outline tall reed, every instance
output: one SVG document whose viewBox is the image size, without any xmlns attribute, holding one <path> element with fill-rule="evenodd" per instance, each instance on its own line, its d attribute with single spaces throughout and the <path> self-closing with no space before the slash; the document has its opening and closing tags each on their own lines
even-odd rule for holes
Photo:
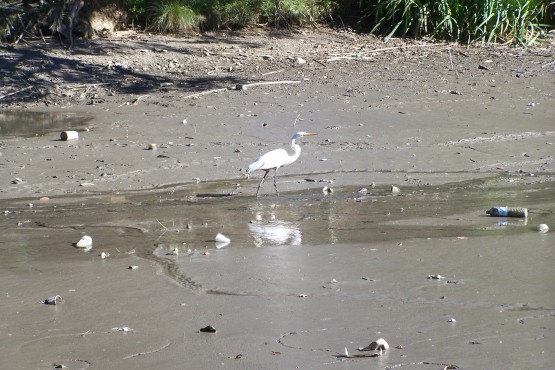
<svg viewBox="0 0 555 370">
<path fill-rule="evenodd" d="M 373 24 L 372 32 L 377 32 L 385 35 L 386 40 L 395 35 L 404 36 L 427 36 L 450 40 L 456 40 L 468 43 L 478 41 L 486 43 L 499 42 L 517 42 L 523 45 L 530 45 L 536 40 L 542 27 L 541 21 L 549 10 L 555 4 L 555 0 L 400 0 L 367 0 L 365 4 L 365 17 Z"/>
</svg>

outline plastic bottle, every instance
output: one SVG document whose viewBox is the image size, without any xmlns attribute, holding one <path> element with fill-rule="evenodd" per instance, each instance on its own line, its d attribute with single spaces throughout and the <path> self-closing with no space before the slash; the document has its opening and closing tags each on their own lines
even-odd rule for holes
<svg viewBox="0 0 555 370">
<path fill-rule="evenodd" d="M 508 207 L 493 207 L 485 212 L 493 217 L 510 217 L 527 218 L 528 213 L 527 208 L 513 207 Z"/>
</svg>

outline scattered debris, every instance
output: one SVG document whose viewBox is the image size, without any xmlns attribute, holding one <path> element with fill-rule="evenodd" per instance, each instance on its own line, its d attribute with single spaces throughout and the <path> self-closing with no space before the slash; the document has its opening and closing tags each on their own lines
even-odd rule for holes
<svg viewBox="0 0 555 370">
<path fill-rule="evenodd" d="M 385 339 L 381 338 L 377 340 L 372 342 L 367 346 L 363 348 L 359 348 L 359 351 L 369 351 L 382 350 L 386 350 L 390 348 L 389 345 Z"/>
<path fill-rule="evenodd" d="M 78 139 L 79 136 L 77 131 L 63 131 L 60 135 L 60 137 L 62 141 L 66 141 L 71 140 Z"/>
<path fill-rule="evenodd" d="M 224 235 L 220 233 L 218 233 L 215 238 L 216 243 L 216 247 L 219 249 L 224 247 L 229 244 L 231 240 L 227 237 Z"/>
<path fill-rule="evenodd" d="M 486 211 L 486 213 L 493 217 L 508 217 L 527 218 L 528 214 L 527 208 L 523 208 L 511 207 L 503 206 L 505 207 L 493 207 Z"/>
<path fill-rule="evenodd" d="M 79 241 L 74 244 L 75 247 L 77 248 L 81 248 L 88 249 L 92 248 L 92 239 L 90 236 L 86 235 L 84 235 Z"/>
<path fill-rule="evenodd" d="M 49 305 L 55 305 L 59 304 L 62 300 L 62 298 L 60 295 L 56 295 L 56 296 L 49 297 L 44 300 L 43 303 Z"/>
<path fill-rule="evenodd" d="M 438 274 L 434 275 L 429 275 L 428 274 L 427 279 L 439 280 L 444 278 L 444 277 Z"/>
<path fill-rule="evenodd" d="M 176 246 L 172 251 L 167 253 L 166 255 L 173 255 L 178 256 L 179 254 L 179 250 Z"/>
<path fill-rule="evenodd" d="M 347 348 L 345 346 L 344 354 L 337 355 L 338 358 L 366 358 L 379 357 L 381 354 L 381 350 L 379 353 L 365 354 L 358 354 L 350 355 L 348 352 Z"/>
<path fill-rule="evenodd" d="M 207 326 L 200 329 L 200 332 L 209 333 L 216 333 L 217 330 L 212 326 L 210 325 Z"/>
<path fill-rule="evenodd" d="M 120 331 L 127 332 L 131 332 L 134 330 L 126 326 L 122 326 L 124 327 L 115 327 L 111 329 L 114 331 Z"/>
<path fill-rule="evenodd" d="M 537 231 L 543 233 L 547 233 L 549 230 L 549 228 L 547 224 L 539 224 L 537 227 Z"/>
</svg>

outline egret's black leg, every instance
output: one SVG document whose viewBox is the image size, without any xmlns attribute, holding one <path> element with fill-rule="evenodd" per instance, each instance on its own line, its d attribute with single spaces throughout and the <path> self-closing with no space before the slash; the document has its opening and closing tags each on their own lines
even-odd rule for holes
<svg viewBox="0 0 555 370">
<path fill-rule="evenodd" d="M 257 191 L 256 196 L 258 199 L 260 189 L 269 171 L 270 170 L 265 170 L 265 174 L 262 179 L 260 183 L 259 184 Z"/>
<path fill-rule="evenodd" d="M 276 181 L 277 173 L 277 167 L 275 168 L 274 179 L 274 185 L 276 193 L 276 194 L 279 198 L 279 193 L 277 187 Z"/>
</svg>

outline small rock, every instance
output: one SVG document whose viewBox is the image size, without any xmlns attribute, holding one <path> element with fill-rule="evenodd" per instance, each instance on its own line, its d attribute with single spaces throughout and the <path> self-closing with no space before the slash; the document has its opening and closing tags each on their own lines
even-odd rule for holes
<svg viewBox="0 0 555 370">
<path fill-rule="evenodd" d="M 397 187 L 393 185 L 391 185 L 391 192 L 394 193 L 398 193 L 400 192 L 400 188 Z"/>
<path fill-rule="evenodd" d="M 296 63 L 300 65 L 306 64 L 306 60 L 300 57 L 299 57 L 296 59 Z"/>
</svg>

